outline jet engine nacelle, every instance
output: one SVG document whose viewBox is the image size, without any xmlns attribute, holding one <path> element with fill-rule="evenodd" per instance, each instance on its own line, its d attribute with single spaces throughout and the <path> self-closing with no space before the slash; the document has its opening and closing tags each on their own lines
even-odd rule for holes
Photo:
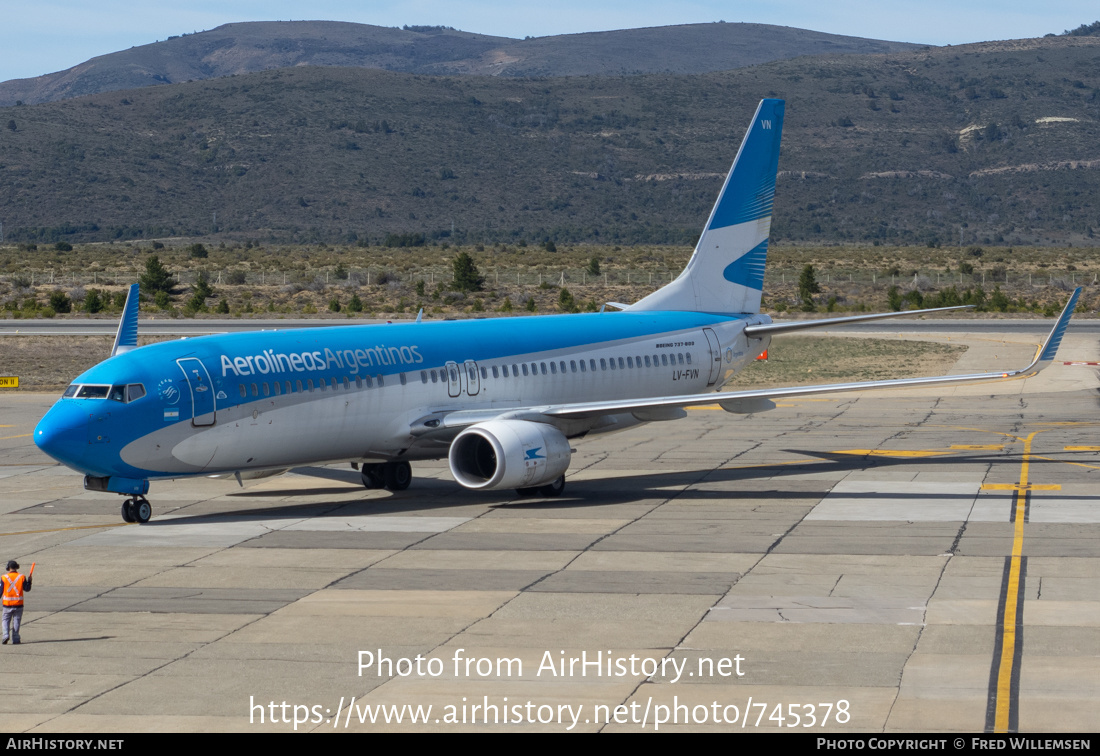
<svg viewBox="0 0 1100 756">
<path fill-rule="evenodd" d="M 550 483 L 563 474 L 569 466 L 571 451 L 566 437 L 556 428 L 547 424 L 521 420 L 494 420 L 471 426 L 459 434 L 452 443 L 449 453 L 449 465 L 453 476 L 464 487 L 477 490 L 535 487 Z"/>
</svg>

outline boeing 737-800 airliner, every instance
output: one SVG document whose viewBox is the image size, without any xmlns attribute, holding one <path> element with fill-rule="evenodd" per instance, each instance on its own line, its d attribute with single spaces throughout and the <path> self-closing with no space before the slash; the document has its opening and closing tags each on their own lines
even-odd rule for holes
<svg viewBox="0 0 1100 756">
<path fill-rule="evenodd" d="M 192 476 L 257 477 L 305 464 L 349 462 L 359 466 L 365 486 L 402 490 L 411 483 L 410 461 L 447 457 L 456 482 L 473 490 L 518 489 L 524 494 L 556 495 L 562 491 L 571 453 L 570 440 L 683 417 L 687 406 L 717 403 L 731 413 L 755 413 L 774 407 L 773 398 L 835 391 L 955 383 L 1027 376 L 1053 360 L 1080 291 L 1074 293 L 1033 364 L 1018 371 L 712 394 L 766 349 L 773 333 L 936 310 L 781 323 L 759 313 L 784 113 L 783 100 L 761 101 L 690 261 L 677 280 L 615 313 L 336 327 L 214 335 L 137 347 L 138 285 L 132 285 L 110 358 L 79 376 L 35 428 L 35 443 L 52 457 L 85 474 L 86 489 L 126 495 L 121 514 L 126 521 L 146 522 L 152 514 L 146 496 L 151 481 Z"/>
</svg>

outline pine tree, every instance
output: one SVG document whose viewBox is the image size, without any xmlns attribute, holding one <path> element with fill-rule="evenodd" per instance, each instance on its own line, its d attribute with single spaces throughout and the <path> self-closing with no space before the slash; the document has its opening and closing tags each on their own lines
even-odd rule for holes
<svg viewBox="0 0 1100 756">
<path fill-rule="evenodd" d="M 152 295 L 158 292 L 170 292 L 172 287 L 171 274 L 161 263 L 155 254 L 147 260 L 145 273 L 140 278 L 140 286 L 145 293 Z"/>
<path fill-rule="evenodd" d="M 821 289 L 816 280 L 815 274 L 812 265 L 806 264 L 800 274 L 798 286 L 799 296 L 802 301 L 802 309 L 807 312 L 812 312 L 815 308 L 812 294 L 820 293 Z"/>
<path fill-rule="evenodd" d="M 481 291 L 483 280 L 472 257 L 467 252 L 462 252 L 453 260 L 454 288 L 459 291 Z"/>
</svg>

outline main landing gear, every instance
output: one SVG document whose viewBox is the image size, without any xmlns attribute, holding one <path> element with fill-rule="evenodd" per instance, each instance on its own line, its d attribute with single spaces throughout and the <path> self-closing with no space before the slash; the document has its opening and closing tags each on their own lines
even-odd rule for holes
<svg viewBox="0 0 1100 756">
<path fill-rule="evenodd" d="M 550 483 L 542 486 L 515 489 L 519 495 L 525 497 L 541 497 L 550 498 L 560 496 L 565 487 L 565 477 L 562 475 Z"/>
<path fill-rule="evenodd" d="M 393 491 L 400 491 L 408 488 L 412 480 L 411 465 L 407 462 L 399 461 L 380 464 L 362 464 L 361 474 L 363 485 L 368 489 L 384 488 Z"/>
<path fill-rule="evenodd" d="M 136 522 L 142 524 L 147 523 L 151 517 L 152 511 L 151 505 L 147 499 L 143 496 L 138 496 L 126 499 L 122 505 L 121 512 L 123 520 L 128 523 L 132 523 Z"/>
</svg>

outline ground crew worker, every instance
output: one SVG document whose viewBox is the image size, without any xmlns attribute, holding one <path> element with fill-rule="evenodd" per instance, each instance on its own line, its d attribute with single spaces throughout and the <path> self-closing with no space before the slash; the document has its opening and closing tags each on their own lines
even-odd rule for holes
<svg viewBox="0 0 1100 756">
<path fill-rule="evenodd" d="M 19 564 L 14 560 L 10 560 L 7 564 L 7 574 L 0 576 L 2 584 L 2 644 L 7 644 L 10 638 L 14 644 L 20 644 L 20 628 L 23 611 L 24 599 L 24 591 L 31 591 L 31 577 L 19 574 Z"/>
</svg>

